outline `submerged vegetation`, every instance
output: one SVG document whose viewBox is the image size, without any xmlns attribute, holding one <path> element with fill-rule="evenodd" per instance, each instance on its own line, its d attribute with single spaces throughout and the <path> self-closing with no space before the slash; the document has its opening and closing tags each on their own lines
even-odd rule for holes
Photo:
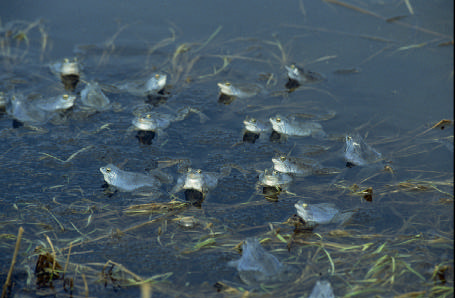
<svg viewBox="0 0 455 298">
<path fill-rule="evenodd" d="M 0 56 L 3 67 L 7 68 L 7 67 L 24 61 L 30 53 L 29 52 L 33 50 L 38 52 L 40 61 L 43 61 L 45 52 L 48 48 L 48 35 L 43 20 L 39 19 L 33 22 L 23 21 L 15 21 L 4 24 L 0 23 Z M 37 41 L 35 37 L 37 31 L 39 36 Z M 36 46 L 35 43 L 39 43 Z"/>
<path fill-rule="evenodd" d="M 58 121 L 25 127 L 12 115 L 0 111 L 2 145 L 0 154 L 3 176 L 4 193 L 1 197 L 0 243 L 3 289 L 2 297 L 21 295 L 80 297 L 134 296 L 183 297 L 207 296 L 240 297 L 313 297 L 320 286 L 332 290 L 336 297 L 454 297 L 453 146 L 453 119 L 432 119 L 409 131 L 400 130 L 398 123 L 373 117 L 367 123 L 351 122 L 350 131 L 336 129 L 341 123 L 332 124 L 344 109 L 324 123 L 323 138 L 310 138 L 311 133 L 279 135 L 281 131 L 266 127 L 251 141 L 241 141 L 242 119 L 267 119 L 281 111 L 306 119 L 326 108 L 327 103 L 344 108 L 342 98 L 322 80 L 291 82 L 287 72 L 296 69 L 291 40 L 284 42 L 274 34 L 270 40 L 241 37 L 222 41 L 222 25 L 201 41 L 182 41 L 175 26 L 169 29 L 170 36 L 139 49 L 141 63 L 131 81 L 115 66 L 130 63 L 122 53 L 133 51 L 122 44 L 122 36 L 134 29 L 125 24 L 107 41 L 99 45 L 79 45 L 76 50 L 77 60 L 84 66 L 80 79 L 73 87 L 78 98 L 71 110 L 58 112 Z M 20 75 L 25 65 L 42 65 L 29 77 L 43 86 L 25 89 L 31 93 L 49 89 L 63 90 L 62 81 L 39 68 L 55 61 L 48 61 L 49 38 L 42 20 L 32 22 L 18 21 L 0 25 L 0 64 L 5 70 L 0 91 L 6 102 L 28 83 Z M 447 43 L 447 36 L 413 25 L 414 30 L 430 35 L 432 41 L 403 45 L 378 36 L 355 36 L 385 43 L 388 47 L 357 63 L 363 65 L 387 51 L 392 54 Z M 173 115 L 155 140 L 155 131 L 142 130 L 132 137 L 129 128 L 135 112 L 147 109 L 146 119 L 157 113 Z M 250 96 L 222 99 L 217 86 L 234 78 L 262 88 Z M 79 96 L 95 76 L 98 94 L 109 94 L 109 109 L 87 110 Z M 325 2 L 403 28 L 411 27 L 399 18 L 386 18 L 370 10 L 337 0 Z M 314 161 L 305 174 L 273 168 L 273 160 L 286 160 L 295 156 Z M 149 78 L 153 78 L 167 78 L 152 94 L 120 89 L 136 79 Z M 328 55 L 312 59 L 305 57 L 305 75 L 322 77 L 306 68 L 337 58 Z M 358 68 L 333 69 L 335 75 L 361 74 Z M 310 30 L 344 36 L 348 33 L 320 28 Z M 320 97 L 321 103 L 302 98 L 306 91 Z M 404 4 L 410 15 L 414 14 L 412 3 L 406 0 Z M 119 182 L 109 175 L 127 175 Z M 299 1 L 302 14 L 307 14 L 303 1 Z M 187 112 L 184 116 L 177 113 L 183 107 Z M 170 113 L 159 113 L 158 105 Z M 197 117 L 188 112 L 201 110 Z M 153 190 L 137 192 L 148 186 Z M 173 102 L 177 108 L 166 107 Z"/>
</svg>

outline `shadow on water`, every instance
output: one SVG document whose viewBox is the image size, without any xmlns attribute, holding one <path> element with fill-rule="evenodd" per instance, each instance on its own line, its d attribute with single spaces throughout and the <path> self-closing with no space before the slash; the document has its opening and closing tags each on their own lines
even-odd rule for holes
<svg viewBox="0 0 455 298">
<path fill-rule="evenodd" d="M 236 296 L 309 296 L 318 279 L 330 281 L 336 297 L 453 297 L 453 13 L 453 3 L 436 4 L 405 1 L 301 1 L 287 5 L 260 1 L 219 3 L 198 2 L 178 8 L 173 1 L 159 4 L 153 10 L 128 7 L 120 3 L 99 9 L 89 1 L 78 2 L 71 13 L 56 0 L 48 12 L 34 2 L 19 8 L 17 3 L 0 3 L 0 121 L 1 211 L 0 222 L 2 281 L 9 296 L 50 296 L 89 297 L 130 296 L 153 297 Z M 292 279 L 277 277 L 265 279 L 258 285 L 247 284 L 241 279 L 246 273 L 228 265 L 242 254 L 242 241 L 254 236 L 275 264 L 291 268 Z M 153 193 L 144 191 L 122 192 L 104 182 L 100 167 L 110 163 L 137 173 L 154 175 L 159 171 L 174 178 L 171 184 L 160 184 Z M 279 134 L 275 131 L 256 133 L 245 131 L 242 122 L 249 116 L 266 123 L 277 114 L 320 123 L 326 135 L 322 138 Z M 317 161 L 308 175 L 291 174 L 289 185 L 258 185 L 258 172 L 273 169 L 272 158 L 278 154 Z M 27 107 L 38 114 L 43 111 L 32 102 L 35 97 L 50 98 L 65 92 L 78 96 L 71 110 L 55 111 L 49 121 L 37 124 L 20 114 L 31 111 L 12 108 L 12 95 L 24 94 Z M 178 115 L 160 131 L 131 130 L 132 118 L 141 110 L 174 112 L 182 108 L 193 108 L 183 121 Z M 216 188 L 204 193 L 191 189 L 175 193 L 171 190 L 188 167 L 221 174 Z M 309 206 L 327 203 L 342 214 L 353 214 L 346 220 L 317 224 L 297 214 L 295 204 L 300 201 Z M 378 153 L 375 161 L 358 164 L 346 158 L 346 134 L 354 133 Z M 111 103 L 102 109 L 84 106 L 81 96 L 85 87 L 95 80 Z M 62 77 L 48 68 L 66 57 L 80 66 L 80 77 Z M 217 85 L 220 81 L 247 86 L 244 97 L 222 95 Z M 317 83 L 288 78 L 286 65 L 290 69 L 299 64 L 308 76 L 318 74 Z M 167 74 L 167 85 L 154 93 L 144 89 L 156 74 Z M 14 269 L 7 278 L 14 250 L 18 252 Z M 261 273 L 267 275 L 267 266 L 254 259 Z M 194 20 L 195 11 L 206 16 L 203 23 Z M 123 90 L 121 86 L 135 86 L 135 90 Z M 208 181 L 193 181 L 198 187 Z M 20 226 L 25 233 L 15 235 Z"/>
</svg>

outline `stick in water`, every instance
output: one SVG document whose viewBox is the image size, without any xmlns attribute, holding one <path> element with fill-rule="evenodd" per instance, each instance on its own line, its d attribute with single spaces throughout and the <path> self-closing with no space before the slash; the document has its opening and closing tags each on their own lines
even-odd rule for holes
<svg viewBox="0 0 455 298">
<path fill-rule="evenodd" d="M 2 295 L 1 298 L 5 298 L 7 290 L 10 285 L 11 281 L 11 277 L 16 260 L 17 254 L 19 249 L 22 236 L 24 229 L 21 227 L 20 226 L 17 238 L 14 252 L 12 260 L 10 269 L 8 273 L 7 278 L 2 291 Z"/>
</svg>

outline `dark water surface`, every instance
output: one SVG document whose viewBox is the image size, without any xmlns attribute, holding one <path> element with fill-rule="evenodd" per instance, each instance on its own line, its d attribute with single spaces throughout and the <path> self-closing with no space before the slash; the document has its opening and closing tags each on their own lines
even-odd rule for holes
<svg viewBox="0 0 455 298">
<path fill-rule="evenodd" d="M 453 120 L 453 1 L 412 1 L 413 16 L 403 1 L 287 1 L 234 1 L 103 1 L 45 1 L 1 1 L 0 90 L 8 97 L 17 92 L 54 96 L 64 91 L 60 80 L 49 71 L 48 64 L 76 56 L 83 66 L 75 107 L 56 120 L 37 127 L 13 127 L 13 118 L 5 112 L 0 112 L 0 282 L 6 281 L 19 226 L 25 228 L 13 277 L 12 297 L 53 295 L 60 297 L 95 297 L 140 297 L 140 284 L 150 285 L 154 297 L 241 296 L 248 290 L 252 296 L 308 297 L 317 279 L 329 280 L 337 297 L 391 297 L 417 291 L 421 297 L 453 297 L 453 125 L 430 129 L 442 119 Z M 200 208 L 192 206 L 161 213 L 144 212 L 132 215 L 130 206 L 155 202 L 166 203 L 173 199 L 169 184 L 154 198 L 106 189 L 99 168 L 111 162 L 126 170 L 143 173 L 178 159 L 191 161 L 191 167 L 216 172 L 227 163 L 234 168 L 205 199 Z M 130 127 L 135 109 L 146 102 L 144 97 L 113 91 L 113 84 L 148 77 L 156 71 L 168 74 L 168 98 L 163 105 L 175 109 L 190 105 L 210 117 L 204 124 L 195 113 L 157 134 L 150 145 L 139 143 Z M 335 110 L 335 118 L 320 122 L 331 138 L 325 141 L 309 137 L 290 137 L 274 143 L 262 134 L 254 144 L 241 142 L 245 116 L 266 120 L 278 113 L 324 114 Z M 274 201 L 266 200 L 257 184 L 258 172 L 272 166 L 271 158 L 281 153 L 298 157 L 321 144 L 327 150 L 310 155 L 325 166 L 342 170 L 339 175 L 300 177 Z M 254 287 L 242 283 L 235 268 L 226 265 L 240 256 L 235 246 L 248 237 L 264 239 L 263 247 L 285 264 L 297 269 L 291 281 Z M 320 225 L 311 233 L 294 233 L 294 226 L 283 223 L 297 212 L 293 205 L 301 199 L 309 203 L 334 203 L 339 209 L 357 211 L 352 219 L 343 225 Z M 394 173 L 384 170 L 384 165 L 346 168 L 343 137 L 352 131 L 358 133 L 381 154 Z M 80 92 L 91 79 L 100 83 L 114 106 L 109 110 L 91 114 L 81 108 Z M 260 95 L 226 104 L 218 101 L 218 82 L 258 83 L 266 87 Z M 39 252 L 53 253 L 63 269 L 70 255 L 66 272 L 38 287 L 34 274 Z M 326 80 L 288 92 L 285 66 L 294 63 L 324 76 Z M 194 216 L 200 223 L 193 228 L 180 227 L 177 220 L 184 216 Z M 355 183 L 360 191 L 373 187 L 371 203 L 352 191 Z M 178 166 L 171 165 L 164 170 L 178 179 Z M 214 286 L 218 281 L 228 285 L 231 290 Z M 183 191 L 174 196 L 185 203 Z M 25 38 L 10 36 L 25 31 Z M 73 290 L 63 283 L 73 281 Z M 396 22 L 388 18 L 405 16 Z"/>
</svg>

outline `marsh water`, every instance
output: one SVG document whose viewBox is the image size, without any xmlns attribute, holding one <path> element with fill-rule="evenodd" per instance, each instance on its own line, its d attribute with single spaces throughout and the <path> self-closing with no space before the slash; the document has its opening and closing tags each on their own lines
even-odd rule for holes
<svg viewBox="0 0 455 298">
<path fill-rule="evenodd" d="M 398 0 L 344 1 L 139 1 L 133 4 L 121 1 L 102 3 L 85 0 L 70 4 L 62 1 L 4 1 L 0 3 L 0 90 L 7 99 L 16 93 L 55 96 L 65 91 L 59 77 L 49 71 L 49 64 L 76 57 L 82 67 L 80 82 L 73 93 L 79 96 L 73 108 L 58 115 L 58 119 L 39 126 L 20 125 L 7 112 L 0 113 L 0 282 L 5 283 L 20 226 L 24 231 L 12 277 L 10 297 L 148 297 L 224 296 L 308 297 L 318 280 L 330 280 L 336 297 L 412 297 L 453 297 L 453 1 L 402 1 Z M 227 166 L 233 168 L 199 204 L 189 204 L 183 191 L 171 195 L 172 184 L 164 186 L 159 193 L 120 192 L 106 186 L 99 168 L 111 163 L 127 171 L 146 173 L 158 168 L 177 179 L 183 164 L 214 173 Z M 243 141 L 243 121 L 247 116 L 266 121 L 277 114 L 320 115 L 335 111 L 335 118 L 320 122 L 330 139 L 306 137 L 271 138 L 263 133 L 254 143 Z M 259 238 L 262 246 L 284 264 L 296 269 L 292 278 L 279 283 L 245 284 L 229 262 L 239 259 L 241 242 L 249 237 Z M 312 158 L 327 167 L 339 169 L 337 174 L 296 177 L 287 189 L 270 199 L 257 184 L 259 172 L 273 167 L 271 159 L 279 154 Z M 171 125 L 146 143 L 131 127 L 135 111 L 146 103 L 172 111 L 191 106 L 209 117 L 203 124 L 195 113 Z M 299 200 L 309 204 L 330 203 L 355 215 L 345 223 L 316 226 L 312 231 L 301 231 L 287 220 L 297 214 L 294 206 Z M 344 135 L 355 132 L 384 157 L 380 164 L 346 167 Z M 116 84 L 146 79 L 158 71 L 168 75 L 167 85 L 159 102 L 116 90 Z M 111 109 L 95 112 L 81 108 L 80 92 L 88 81 L 99 82 L 112 104 Z M 253 97 L 221 101 L 217 82 L 227 82 L 263 85 L 263 90 Z M 325 80 L 291 89 L 285 87 L 288 80 L 285 67 L 294 64 L 323 76 Z M 182 217 L 193 217 L 198 224 L 189 227 L 180 225 Z"/>
</svg>

